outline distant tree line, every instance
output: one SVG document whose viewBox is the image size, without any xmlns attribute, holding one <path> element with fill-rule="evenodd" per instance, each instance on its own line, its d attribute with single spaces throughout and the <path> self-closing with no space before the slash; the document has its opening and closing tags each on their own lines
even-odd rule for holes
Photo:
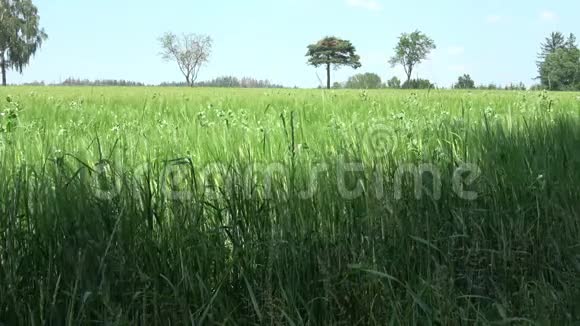
<svg viewBox="0 0 580 326">
<path fill-rule="evenodd" d="M 205 87 L 226 87 L 249 88 L 284 88 L 284 86 L 272 83 L 268 80 L 259 80 L 254 78 L 248 77 L 244 77 L 240 79 L 236 77 L 228 76 L 222 76 L 209 81 L 205 81 L 197 83 L 196 86 Z"/>
<path fill-rule="evenodd" d="M 383 84 L 381 77 L 374 73 L 364 73 L 362 74 L 357 74 L 351 77 L 344 83 L 335 82 L 332 88 L 337 89 L 382 89 L 386 88 L 393 89 L 430 89 L 441 88 L 426 79 L 411 79 L 402 83 L 398 77 L 393 77 Z M 475 83 L 468 73 L 458 77 L 458 81 L 451 87 L 454 89 L 471 89 L 494 90 L 526 90 L 527 88 L 524 83 L 511 84 L 504 86 L 500 86 L 495 84 L 477 85 Z"/>
<path fill-rule="evenodd" d="M 522 82 L 515 84 L 516 83 L 511 83 L 507 85 L 503 86 L 502 86 L 492 83 L 485 85 L 479 85 L 475 87 L 475 89 L 486 90 L 503 90 L 520 91 L 524 91 L 528 89 L 524 83 Z M 537 86 L 533 86 L 529 88 L 531 89 L 529 90 L 535 90 L 542 89 Z"/>
<path fill-rule="evenodd" d="M 93 80 L 83 79 L 67 78 L 62 82 L 57 85 L 64 86 L 121 86 L 126 87 L 141 86 L 145 86 L 145 83 L 123 80 L 114 80 L 110 79 L 100 80 Z"/>
<path fill-rule="evenodd" d="M 31 81 L 33 82 L 24 83 L 21 85 L 26 86 L 46 86 L 45 82 L 43 81 Z"/>
<path fill-rule="evenodd" d="M 259 80 L 254 78 L 248 77 L 239 78 L 231 76 L 223 76 L 208 81 L 204 81 L 198 82 L 193 85 L 196 87 L 208 87 L 241 88 L 284 88 L 284 86 L 272 83 L 268 80 Z M 176 87 L 180 87 L 191 86 L 184 82 L 164 82 L 158 86 Z"/>
<path fill-rule="evenodd" d="M 424 79 L 410 79 L 401 84 L 399 77 L 393 77 L 384 84 L 379 75 L 372 73 L 364 73 L 362 74 L 358 74 L 351 77 L 344 83 L 335 82 L 332 88 L 336 89 L 340 88 L 351 89 L 380 89 L 384 88 L 399 89 L 401 88 L 406 89 L 425 89 L 436 88 L 436 86 L 428 80 Z"/>
<path fill-rule="evenodd" d="M 225 76 L 206 81 L 201 81 L 194 84 L 195 87 L 220 87 L 243 88 L 284 88 L 284 86 L 272 83 L 268 80 L 259 80 L 254 78 L 248 77 L 239 78 L 231 76 Z M 60 86 L 118 86 L 127 87 L 150 86 L 175 87 L 190 87 L 192 84 L 185 82 L 166 82 L 156 85 L 149 85 L 139 82 L 123 80 L 94 80 L 74 78 L 67 78 L 62 82 L 49 85 Z M 26 84 L 24 85 L 35 86 L 44 86 L 45 82 L 41 81 Z"/>
<path fill-rule="evenodd" d="M 458 81 L 453 85 L 452 89 L 471 89 L 494 90 L 528 90 L 525 84 L 521 82 L 517 84 L 512 83 L 502 87 L 492 83 L 486 85 L 482 85 L 476 86 L 474 81 L 469 74 L 463 74 L 465 75 L 459 76 Z"/>
<path fill-rule="evenodd" d="M 428 80 L 424 79 L 412 79 L 402 83 L 398 77 L 393 77 L 384 83 L 379 75 L 372 73 L 361 73 L 350 77 L 347 81 L 342 83 L 336 82 L 331 86 L 334 89 L 431 89 L 440 88 Z M 187 82 L 166 82 L 156 85 L 149 85 L 139 82 L 123 80 L 94 80 L 74 78 L 70 77 L 59 83 L 47 84 L 43 81 L 36 81 L 23 84 L 25 86 L 109 86 L 132 87 L 152 86 L 171 87 L 191 87 Z M 207 81 L 201 81 L 194 84 L 195 87 L 239 88 L 286 88 L 282 85 L 272 83 L 268 80 L 260 80 L 249 77 L 238 78 L 233 76 L 223 76 Z M 512 84 L 501 86 L 493 83 L 485 85 L 476 85 L 469 74 L 465 74 L 460 76 L 452 88 L 457 89 L 505 90 L 526 90 L 527 88 L 524 83 Z M 540 84 L 530 88 L 535 90 L 544 89 Z"/>
</svg>

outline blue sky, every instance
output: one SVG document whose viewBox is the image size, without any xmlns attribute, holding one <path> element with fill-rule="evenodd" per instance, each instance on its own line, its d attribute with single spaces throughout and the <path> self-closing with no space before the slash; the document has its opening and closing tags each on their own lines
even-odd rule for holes
<svg viewBox="0 0 580 326">
<path fill-rule="evenodd" d="M 165 81 L 181 81 L 182 77 L 174 64 L 165 62 L 160 58 L 157 38 L 165 32 L 209 34 L 215 40 L 210 62 L 201 70 L 200 81 L 224 75 L 247 76 L 268 80 L 288 86 L 315 87 L 320 84 L 317 75 L 324 79 L 324 71 L 306 65 L 306 46 L 327 35 L 332 35 L 351 40 L 361 56 L 363 67 L 356 71 L 346 67 L 333 73 L 333 81 L 343 81 L 357 72 L 375 72 L 385 79 L 395 75 L 403 78 L 402 68 L 391 68 L 387 62 L 401 33 L 419 29 L 434 39 L 438 47 L 416 71 L 413 77 L 427 78 L 442 86 L 450 86 L 461 73 L 469 73 L 478 84 L 493 82 L 503 84 L 522 81 L 530 86 L 536 73 L 535 61 L 540 42 L 552 31 L 580 34 L 578 19 L 580 0 L 549 1 L 545 0 L 438 0 L 393 1 L 381 0 L 248 0 L 244 1 L 222 0 L 203 1 L 189 0 L 140 1 L 136 0 L 37 0 L 43 26 L 49 35 L 48 40 L 21 76 L 13 71 L 9 72 L 9 82 L 18 83 L 39 80 L 57 82 L 69 77 L 96 79 L 122 79 L 154 83 Z"/>
</svg>

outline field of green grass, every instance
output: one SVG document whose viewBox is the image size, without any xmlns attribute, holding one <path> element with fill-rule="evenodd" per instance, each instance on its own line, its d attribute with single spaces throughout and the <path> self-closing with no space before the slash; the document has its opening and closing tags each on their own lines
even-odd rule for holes
<svg viewBox="0 0 580 326">
<path fill-rule="evenodd" d="M 576 324 L 580 322 L 580 98 L 578 93 L 455 91 L 356 91 L 151 88 L 33 88 L 0 88 L 0 325 L 343 325 Z"/>
</svg>

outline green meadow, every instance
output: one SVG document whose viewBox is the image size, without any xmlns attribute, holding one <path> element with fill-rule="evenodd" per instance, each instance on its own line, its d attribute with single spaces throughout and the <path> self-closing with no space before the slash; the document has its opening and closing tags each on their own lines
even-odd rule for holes
<svg viewBox="0 0 580 326">
<path fill-rule="evenodd" d="M 574 324 L 580 322 L 580 97 L 578 93 L 424 90 L 329 91 L 314 90 L 63 87 L 10 87 L 0 89 L 0 319 L 7 325 L 418 325 L 503 324 Z"/>
</svg>

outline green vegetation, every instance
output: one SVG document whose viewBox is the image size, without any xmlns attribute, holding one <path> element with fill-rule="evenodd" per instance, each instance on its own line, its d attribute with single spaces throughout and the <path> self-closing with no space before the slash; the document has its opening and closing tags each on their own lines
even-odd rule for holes
<svg viewBox="0 0 580 326">
<path fill-rule="evenodd" d="M 389 61 L 391 67 L 395 67 L 397 65 L 401 65 L 403 68 L 407 77 L 406 83 L 410 84 L 414 68 L 424 60 L 426 59 L 430 52 L 436 48 L 435 42 L 422 32 L 417 30 L 411 33 L 404 33 L 399 37 L 399 41 L 394 50 L 395 52 L 394 56 Z"/>
<path fill-rule="evenodd" d="M 38 10 L 31 0 L 0 0 L 0 73 L 2 76 L 2 85 L 7 86 L 7 69 L 13 69 L 21 73 L 24 67 L 28 64 L 30 59 L 42 45 L 42 44 L 48 37 L 44 30 L 39 27 L 39 19 Z"/>
<path fill-rule="evenodd" d="M 429 80 L 423 79 L 410 79 L 412 80 L 405 81 L 402 85 L 401 87 L 405 89 L 428 89 L 435 88 L 435 85 L 430 82 Z"/>
<path fill-rule="evenodd" d="M 326 37 L 314 44 L 308 45 L 307 50 L 308 64 L 317 67 L 322 66 L 326 68 L 327 76 L 327 88 L 331 89 L 331 68 L 333 67 L 337 69 L 342 66 L 348 66 L 357 69 L 361 67 L 360 56 L 356 54 L 356 49 L 350 41 L 341 39 L 336 37 L 330 36 L 331 37 Z"/>
<path fill-rule="evenodd" d="M 388 80 L 388 81 L 386 86 L 389 88 L 396 89 L 401 88 L 401 82 L 399 78 L 395 76 Z"/>
<path fill-rule="evenodd" d="M 475 88 L 475 83 L 469 74 L 463 74 L 465 75 L 459 77 L 457 82 L 453 87 L 453 88 L 458 89 L 471 89 Z"/>
<path fill-rule="evenodd" d="M 214 42 L 209 35 L 165 33 L 159 40 L 162 59 L 175 63 L 186 80 L 145 88 L 139 81 L 67 79 L 58 87 L 5 87 L 0 89 L 0 325 L 427 325 L 580 324 L 580 97 L 574 93 L 526 92 L 524 83 L 503 86 L 477 86 L 469 74 L 461 75 L 451 91 L 440 91 L 429 79 L 412 78 L 416 67 L 436 48 L 435 42 L 419 30 L 401 35 L 389 61 L 391 67 L 402 66 L 407 80 L 393 77 L 384 84 L 377 73 L 357 74 L 344 83 L 331 83 L 331 68 L 363 66 L 352 41 L 329 36 L 307 47 L 308 64 L 326 69 L 326 90 L 289 90 L 265 80 L 227 76 L 198 83 L 199 70 L 209 61 Z M 0 0 L 0 71 L 4 87 L 8 70 L 22 71 L 47 38 L 32 0 Z M 540 46 L 536 90 L 580 91 L 580 53 L 575 36 L 554 32 Z M 265 88 L 225 90 L 220 88 Z"/>
<path fill-rule="evenodd" d="M 559 32 L 554 32 L 542 42 L 538 65 L 541 84 L 545 88 L 550 90 L 571 91 L 576 91 L 580 90 L 580 50 L 577 44 L 575 35 L 571 33 L 567 39 Z"/>
<path fill-rule="evenodd" d="M 377 74 L 371 73 L 366 73 L 362 74 L 358 74 L 349 78 L 345 85 L 345 88 L 354 89 L 376 89 L 383 88 L 383 84 L 381 78 Z"/>
<path fill-rule="evenodd" d="M 575 93 L 460 91 L 344 91 L 246 90 L 167 88 L 2 88 L 0 92 L 0 321 L 4 325 L 72 325 L 95 324 L 122 325 L 227 325 L 274 324 L 279 325 L 532 324 L 574 324 L 580 322 L 580 151 L 580 101 Z"/>
</svg>

